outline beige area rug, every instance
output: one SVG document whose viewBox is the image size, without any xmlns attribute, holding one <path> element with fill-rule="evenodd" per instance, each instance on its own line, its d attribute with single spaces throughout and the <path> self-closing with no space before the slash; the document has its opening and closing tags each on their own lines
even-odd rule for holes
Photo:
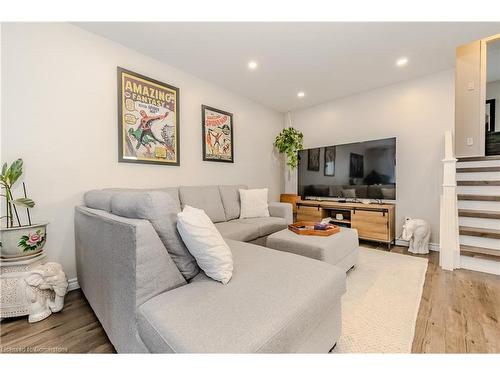
<svg viewBox="0 0 500 375">
<path fill-rule="evenodd" d="M 361 247 L 359 261 L 355 268 L 347 273 L 347 291 L 342 300 L 342 335 L 333 353 L 410 353 L 414 336 L 415 324 L 422 293 L 428 261 L 424 258 L 420 258 Z"/>
</svg>

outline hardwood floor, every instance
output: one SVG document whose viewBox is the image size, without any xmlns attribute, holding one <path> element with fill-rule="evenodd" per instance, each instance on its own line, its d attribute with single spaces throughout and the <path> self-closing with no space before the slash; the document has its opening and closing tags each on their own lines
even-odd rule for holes
<svg viewBox="0 0 500 375">
<path fill-rule="evenodd" d="M 65 305 L 63 311 L 52 315 L 43 321 L 32 324 L 28 323 L 27 317 L 11 318 L 2 320 L 0 324 L 0 353 L 35 353 L 39 352 L 50 353 L 114 353 L 115 351 L 87 301 L 79 289 L 71 292 L 66 296 Z"/>
<path fill-rule="evenodd" d="M 412 349 L 412 353 L 500 353 L 500 276 L 466 270 L 444 271 L 439 266 L 439 253 L 431 251 L 429 255 L 415 255 L 408 252 L 406 247 L 395 246 L 390 251 L 413 256 L 426 257 L 429 261 L 418 314 L 416 324 Z M 377 247 L 367 243 L 362 243 L 366 247 Z M 379 248 L 384 249 L 385 245 Z"/>
<path fill-rule="evenodd" d="M 420 307 L 417 319 L 412 353 L 500 353 L 500 276 L 496 276 L 467 270 L 459 270 L 452 272 L 441 270 L 438 265 L 438 252 L 431 252 L 427 257 L 429 261 Z M 3 320 L 0 325 L 0 352 L 10 352 L 91 353 L 113 353 L 114 349 L 109 341 L 82 293 L 78 290 L 68 293 L 64 310 L 36 324 L 29 324 L 26 317 Z M 390 251 L 408 255 L 407 248 L 395 246 Z M 379 247 L 364 241 L 361 246 L 376 248 L 380 251 L 385 251 L 385 245 Z"/>
</svg>

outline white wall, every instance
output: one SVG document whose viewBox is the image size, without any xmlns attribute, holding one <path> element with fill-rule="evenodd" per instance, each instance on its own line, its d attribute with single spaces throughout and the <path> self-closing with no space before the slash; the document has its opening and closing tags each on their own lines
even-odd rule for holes
<svg viewBox="0 0 500 375">
<path fill-rule="evenodd" d="M 282 176 L 282 166 L 273 153 L 272 142 L 284 123 L 282 114 L 264 107 L 120 45 L 87 32 L 70 24 L 5 24 L 2 33 L 2 128 L 1 159 L 10 163 L 20 156 L 25 162 L 25 178 L 30 196 L 38 203 L 32 214 L 36 221 L 50 221 L 46 248 L 50 260 L 61 262 L 69 278 L 75 277 L 73 214 L 74 206 L 81 203 L 83 193 L 90 189 L 108 187 L 160 187 L 164 186 L 243 183 L 253 187 L 269 186 L 272 199 L 278 198 Z M 116 67 L 121 66 L 180 88 L 180 167 L 117 163 L 117 104 Z M 235 164 L 202 162 L 201 139 L 201 104 L 206 104 L 234 113 L 234 130 Z"/>
<path fill-rule="evenodd" d="M 430 222 L 432 230 L 432 242 L 437 243 L 439 239 L 439 201 L 442 176 L 442 160 L 444 151 L 444 132 L 454 128 L 454 72 L 451 70 L 333 101 L 317 106 L 292 113 L 292 125 L 304 133 L 304 147 L 307 148 L 384 138 L 397 137 L 397 153 L 396 180 L 397 186 L 396 215 L 397 237 L 400 233 L 405 216 L 422 218 Z M 288 183 L 285 188 L 291 189 Z"/>
<path fill-rule="evenodd" d="M 483 86 L 483 77 L 485 65 L 484 60 L 484 50 L 481 46 L 481 39 L 477 41 L 457 47 L 456 52 L 455 99 L 455 125 L 454 130 L 455 154 L 460 157 L 477 156 L 485 156 L 485 123 L 484 119 L 485 99 L 485 90 Z"/>
</svg>

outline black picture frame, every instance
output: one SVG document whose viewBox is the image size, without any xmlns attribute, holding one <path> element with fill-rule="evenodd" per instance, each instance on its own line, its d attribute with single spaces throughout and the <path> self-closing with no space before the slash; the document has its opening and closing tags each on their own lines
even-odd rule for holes
<svg viewBox="0 0 500 375">
<path fill-rule="evenodd" d="M 179 88 L 121 67 L 117 67 L 117 88 L 118 110 L 118 161 L 124 163 L 147 164 L 174 166 L 180 166 L 180 92 Z M 150 160 L 143 158 L 134 159 L 129 157 L 128 158 L 124 156 L 124 138 L 126 138 L 124 123 L 124 111 L 123 106 L 124 100 L 123 79 L 124 75 L 127 75 L 145 82 L 164 87 L 166 89 L 175 92 L 175 104 L 174 108 L 175 120 L 175 161 Z"/>
<path fill-rule="evenodd" d="M 360 154 L 352 153 L 350 153 L 350 170 L 349 177 L 352 178 L 362 178 L 364 175 L 364 156 Z"/>
<path fill-rule="evenodd" d="M 201 117 L 202 139 L 202 149 L 203 161 L 218 162 L 230 163 L 234 163 L 234 128 L 233 113 L 222 110 L 206 105 L 201 105 Z M 206 115 L 207 111 L 215 112 L 215 113 L 227 116 L 229 120 L 229 124 L 223 124 L 229 127 L 229 132 L 230 158 L 226 159 L 219 157 L 211 156 L 207 153 L 208 149 L 207 144 L 207 136 Z M 223 138 L 228 139 L 227 134 L 224 133 L 224 129 L 221 129 L 222 134 Z M 210 133 L 208 138 L 212 139 L 212 135 Z M 219 143 L 219 137 L 215 140 Z"/>
<path fill-rule="evenodd" d="M 313 149 L 308 149 L 308 165 L 307 169 L 310 171 L 319 171 L 320 167 L 320 148 L 311 148 Z"/>
<path fill-rule="evenodd" d="M 335 176 L 335 167 L 336 151 L 336 147 L 334 146 L 327 146 L 326 148 L 325 146 L 324 157 L 324 176 Z"/>
<path fill-rule="evenodd" d="M 496 131 L 496 99 L 489 99 L 487 100 L 486 101 L 486 110 L 490 109 L 488 114 L 489 116 L 489 122 L 485 122 L 485 128 L 487 133 L 491 133 Z"/>
</svg>

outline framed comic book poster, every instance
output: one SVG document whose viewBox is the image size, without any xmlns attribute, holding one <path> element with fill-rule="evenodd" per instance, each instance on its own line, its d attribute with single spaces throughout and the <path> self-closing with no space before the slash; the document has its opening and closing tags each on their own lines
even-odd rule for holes
<svg viewBox="0 0 500 375">
<path fill-rule="evenodd" d="M 213 161 L 234 163 L 233 133 L 233 114 L 214 108 L 202 104 L 202 134 L 203 156 L 203 161 Z"/>
<path fill-rule="evenodd" d="M 180 165 L 179 156 L 179 89 L 167 84 L 118 67 L 118 102 L 119 162 L 158 164 L 167 165 Z"/>
</svg>

